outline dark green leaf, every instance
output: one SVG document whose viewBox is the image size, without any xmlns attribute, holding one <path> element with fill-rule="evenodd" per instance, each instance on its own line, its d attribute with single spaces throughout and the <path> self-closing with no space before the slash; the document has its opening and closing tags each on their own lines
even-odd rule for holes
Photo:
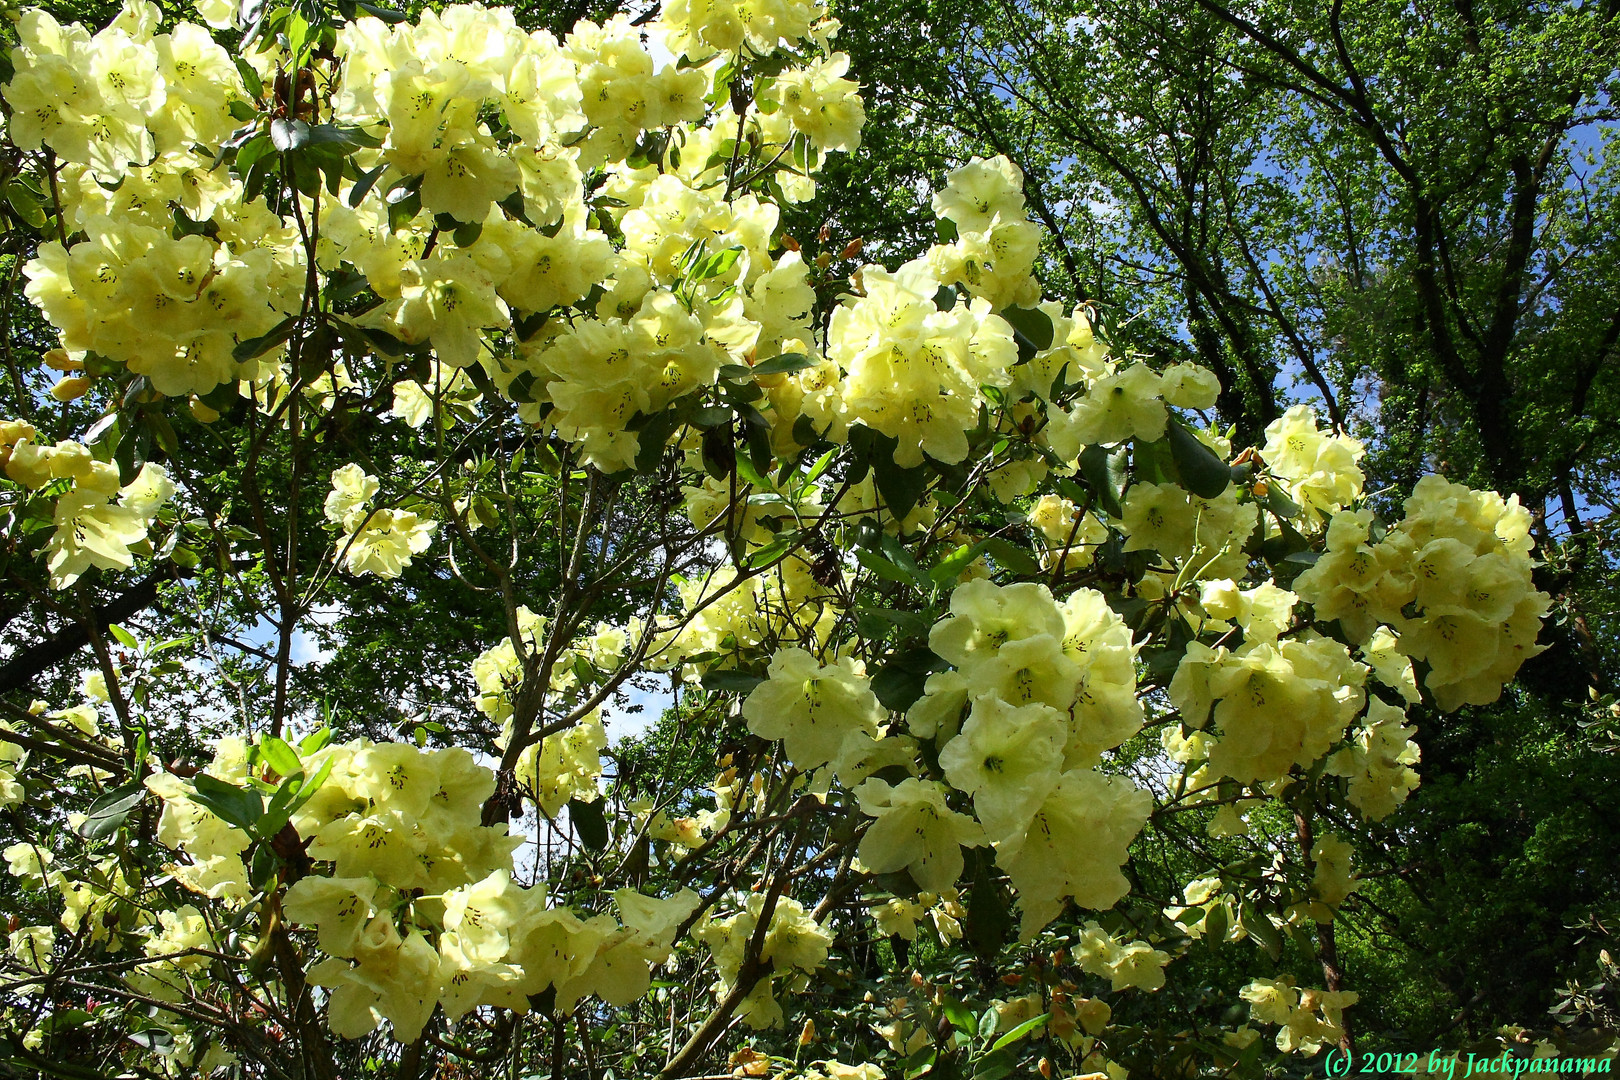
<svg viewBox="0 0 1620 1080">
<path fill-rule="evenodd" d="M 760 363 L 751 369 L 754 376 L 791 373 L 806 369 L 814 365 L 815 361 L 810 357 L 800 353 L 784 353 Z"/>
<path fill-rule="evenodd" d="M 136 780 L 105 792 L 92 803 L 88 810 L 86 818 L 77 831 L 81 836 L 93 840 L 108 837 L 122 826 L 128 815 L 143 799 L 147 790 L 142 780 Z"/>
<path fill-rule="evenodd" d="M 1267 493 L 1257 500 L 1261 505 L 1281 518 L 1290 519 L 1297 518 L 1302 512 L 1300 505 L 1285 494 L 1277 484 L 1270 484 Z"/>
<path fill-rule="evenodd" d="M 754 672 L 735 670 L 714 670 L 704 674 L 700 683 L 706 690 L 748 694 L 761 683 L 765 681 L 765 676 Z"/>
<path fill-rule="evenodd" d="M 1251 902 L 1245 901 L 1242 905 L 1239 924 L 1267 953 L 1274 960 L 1281 956 L 1282 946 L 1282 939 L 1276 928 L 1264 914 L 1257 911 Z"/>
<path fill-rule="evenodd" d="M 205 773 L 199 773 L 193 779 L 194 794 L 192 798 L 224 820 L 237 827 L 251 831 L 263 814 L 263 801 L 259 791 L 237 787 L 219 780 Z"/>
<path fill-rule="evenodd" d="M 636 472 L 651 473 L 663 455 L 668 440 L 680 424 L 679 414 L 672 408 L 650 417 L 638 432 L 638 451 L 634 466 Z"/>
<path fill-rule="evenodd" d="M 967 918 L 963 928 L 966 939 L 982 959 L 990 962 L 1001 952 L 1013 927 L 1007 891 L 995 873 L 993 856 L 985 849 L 977 848 L 970 851 L 972 879 L 967 908 Z"/>
<path fill-rule="evenodd" d="M 1054 328 L 1050 318 L 1044 311 L 1032 308 L 1009 307 L 998 313 L 1013 329 L 1021 360 L 1026 362 L 1038 352 L 1051 348 L 1054 336 Z"/>
<path fill-rule="evenodd" d="M 857 560 L 866 568 L 882 578 L 904 584 L 915 584 L 913 576 L 872 550 L 862 548 L 855 551 Z"/>
<path fill-rule="evenodd" d="M 1041 570 L 1039 563 L 1030 552 L 1002 537 L 992 537 L 982 542 L 981 547 L 1001 567 L 1014 575 L 1027 576 L 1039 574 Z"/>
<path fill-rule="evenodd" d="M 599 851 L 606 848 L 609 837 L 608 827 L 605 817 L 602 800 L 584 802 L 578 799 L 570 799 L 567 805 L 570 820 L 583 843 L 590 849 Z"/>
<path fill-rule="evenodd" d="M 1231 480 L 1230 467 L 1184 425 L 1172 418 L 1167 425 L 1167 436 L 1173 459 L 1180 475 L 1181 485 L 1195 495 L 1208 499 L 1217 497 L 1225 491 Z"/>
<path fill-rule="evenodd" d="M 257 71 L 247 60 L 245 56 L 239 55 L 234 60 L 235 65 L 243 80 L 243 84 L 250 96 L 256 99 L 263 96 L 263 85 Z"/>
<path fill-rule="evenodd" d="M 1109 451 L 1100 445 L 1090 445 L 1083 449 L 1079 458 L 1081 474 L 1092 491 L 1100 509 L 1117 518 L 1123 514 L 1121 501 L 1127 478 L 1128 453 L 1125 447 L 1121 446 Z"/>
<path fill-rule="evenodd" d="M 287 316 L 276 327 L 266 334 L 239 342 L 233 349 L 233 358 L 239 362 L 257 358 L 291 338 L 298 321 L 296 316 Z"/>
<path fill-rule="evenodd" d="M 734 419 L 734 413 L 731 409 L 720 406 L 705 406 L 694 410 L 689 420 L 693 426 L 704 430 L 717 428 L 727 425 Z"/>
<path fill-rule="evenodd" d="M 357 208 L 390 165 L 385 161 L 372 169 L 363 173 L 348 194 L 346 201 L 351 208 Z"/>
<path fill-rule="evenodd" d="M 86 429 L 79 439 L 84 444 L 93 446 L 101 442 L 109 442 L 109 444 L 118 444 L 118 413 L 108 413 Z"/>
<path fill-rule="evenodd" d="M 1017 1066 L 1017 1059 L 1011 1050 L 1003 1049 L 993 1052 L 980 1060 L 976 1065 L 973 1074 L 973 1080 L 1000 1080 L 1012 1074 Z"/>
<path fill-rule="evenodd" d="M 262 159 L 275 152 L 275 147 L 270 137 L 259 135 L 250 139 L 238 149 L 235 159 L 235 166 L 239 174 L 243 174 Z"/>
<path fill-rule="evenodd" d="M 1207 913 L 1204 920 L 1204 939 L 1211 948 L 1217 947 L 1224 941 L 1229 925 L 1229 915 L 1225 903 L 1221 902 L 1214 905 Z"/>
<path fill-rule="evenodd" d="M 941 670 L 946 666 L 944 661 L 925 646 L 909 650 L 890 659 L 872 679 L 871 684 L 874 693 L 885 708 L 898 712 L 906 709 L 922 696 L 927 678 L 931 673 Z"/>
<path fill-rule="evenodd" d="M 369 3 L 364 0 L 359 0 L 357 7 L 361 10 L 389 24 L 405 22 L 408 17 L 406 13 L 393 9 L 379 6 Z"/>
<path fill-rule="evenodd" d="M 892 515 L 898 520 L 903 520 L 910 514 L 927 487 L 928 473 L 926 466 L 904 468 L 895 464 L 891 454 L 872 458 L 875 485 Z"/>
</svg>

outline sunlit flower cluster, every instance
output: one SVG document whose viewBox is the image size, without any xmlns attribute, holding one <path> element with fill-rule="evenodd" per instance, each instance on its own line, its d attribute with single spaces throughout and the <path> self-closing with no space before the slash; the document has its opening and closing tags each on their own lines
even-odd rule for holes
<svg viewBox="0 0 1620 1080">
<path fill-rule="evenodd" d="M 164 467 L 150 462 L 144 465 L 128 485 L 121 484 L 118 464 L 96 459 L 88 446 L 67 440 L 52 445 L 36 444 L 37 432 L 25 422 L 9 422 L 4 425 L 5 475 L 27 488 L 55 492 L 54 531 L 45 549 L 53 588 L 67 588 L 92 566 L 105 570 L 129 570 L 138 551 L 150 552 L 146 534 L 159 513 L 177 490 Z"/>
<path fill-rule="evenodd" d="M 1241 997 L 1250 1004 L 1250 1017 L 1263 1023 L 1281 1025 L 1275 1041 L 1279 1051 L 1313 1055 L 1325 1045 L 1336 1045 L 1343 1036 L 1343 1010 L 1359 1001 L 1359 995 L 1351 991 L 1330 991 L 1296 988 L 1291 977 L 1282 976 L 1276 979 L 1254 979 L 1241 992 Z"/>
<path fill-rule="evenodd" d="M 1368 511 L 1336 513 L 1329 524 L 1326 553 L 1293 583 L 1300 596 L 1312 604 L 1320 619 L 1338 619 L 1353 640 L 1368 641 L 1384 626 L 1394 633 L 1396 651 L 1429 665 L 1424 684 L 1444 711 L 1494 701 L 1525 660 L 1542 651 L 1535 640 L 1552 600 L 1532 584 L 1530 517 L 1515 497 L 1505 500 L 1493 492 L 1478 492 L 1431 474 L 1419 481 L 1405 505 L 1405 517 L 1377 540 L 1371 535 L 1372 517 Z"/>
</svg>

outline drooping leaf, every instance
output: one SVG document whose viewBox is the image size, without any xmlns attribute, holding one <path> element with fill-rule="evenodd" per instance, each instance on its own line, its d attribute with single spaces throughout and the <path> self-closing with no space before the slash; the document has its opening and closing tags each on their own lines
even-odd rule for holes
<svg viewBox="0 0 1620 1080">
<path fill-rule="evenodd" d="M 1182 486 L 1192 493 L 1206 499 L 1219 497 L 1231 483 L 1231 468 L 1183 424 L 1173 418 L 1167 425 L 1166 433 L 1174 462 L 1179 472 Z"/>
<path fill-rule="evenodd" d="M 1045 312 L 1035 308 L 1008 307 L 998 314 L 1012 327 L 1021 362 L 1027 362 L 1038 352 L 1051 348 L 1054 337 L 1054 328 L 1050 318 Z"/>
<path fill-rule="evenodd" d="M 1099 445 L 1091 445 L 1084 448 L 1079 457 L 1081 474 L 1092 491 L 1099 508 L 1116 518 L 1122 516 L 1122 498 L 1128 475 L 1127 469 L 1128 455 L 1125 447 L 1121 446 L 1110 451 Z"/>
<path fill-rule="evenodd" d="M 572 798 L 567 805 L 569 819 L 586 847 L 599 851 L 606 848 L 610 836 L 601 799 L 587 802 Z"/>
<path fill-rule="evenodd" d="M 142 780 L 135 780 L 105 792 L 94 801 L 89 808 L 85 819 L 78 829 L 79 834 L 87 839 L 101 839 L 109 836 L 122 826 L 129 814 L 143 799 L 147 790 Z"/>
</svg>

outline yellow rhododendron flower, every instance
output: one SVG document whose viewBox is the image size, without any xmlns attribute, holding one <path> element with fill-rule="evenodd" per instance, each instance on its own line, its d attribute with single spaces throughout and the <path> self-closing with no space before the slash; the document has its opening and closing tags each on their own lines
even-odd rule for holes
<svg viewBox="0 0 1620 1080">
<path fill-rule="evenodd" d="M 985 842 L 982 827 L 970 817 L 950 809 L 945 800 L 946 789 L 939 784 L 910 777 L 893 786 L 873 777 L 863 782 L 856 792 L 862 813 L 877 819 L 867 830 L 858 849 L 861 862 L 874 874 L 907 870 L 920 889 L 938 893 L 952 887 L 960 877 L 965 863 L 962 846 L 980 846 Z"/>
</svg>

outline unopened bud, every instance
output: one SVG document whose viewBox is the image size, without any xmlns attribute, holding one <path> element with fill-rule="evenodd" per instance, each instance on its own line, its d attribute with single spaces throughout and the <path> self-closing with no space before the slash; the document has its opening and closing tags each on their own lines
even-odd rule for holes
<svg viewBox="0 0 1620 1080">
<path fill-rule="evenodd" d="M 920 990 L 926 987 L 926 981 L 919 971 L 913 971 L 910 978 L 910 982 L 913 987 Z"/>
<path fill-rule="evenodd" d="M 825 270 L 830 265 L 831 259 L 830 253 L 822 252 L 816 257 L 816 264 L 818 268 Z"/>
<path fill-rule="evenodd" d="M 799 1046 L 808 1046 L 814 1041 L 816 1034 L 815 1025 L 813 1019 L 807 1019 L 801 1031 L 799 1038 Z"/>
<path fill-rule="evenodd" d="M 1023 975 L 1020 973 L 1009 973 L 1001 976 L 1000 979 L 1005 985 L 1016 987 L 1023 981 Z"/>
<path fill-rule="evenodd" d="M 791 234 L 785 233 L 782 236 L 782 244 L 788 251 L 797 252 L 801 250 L 801 245 Z"/>
<path fill-rule="evenodd" d="M 852 259 L 858 256 L 862 251 L 864 244 L 863 238 L 856 238 L 847 245 L 840 254 L 840 258 L 845 259 Z"/>
<path fill-rule="evenodd" d="M 65 350 L 59 348 L 50 350 L 43 355 L 42 360 L 45 366 L 61 372 L 68 372 L 82 370 L 83 362 L 70 358 Z"/>
<path fill-rule="evenodd" d="M 218 420 L 220 415 L 217 411 L 200 400 L 197 396 L 193 395 L 189 402 L 189 408 L 192 415 L 199 423 L 210 424 Z"/>
<path fill-rule="evenodd" d="M 50 390 L 51 396 L 57 400 L 63 402 L 73 401 L 81 397 L 87 392 L 91 381 L 88 377 L 80 376 L 67 376 L 58 381 Z"/>
<path fill-rule="evenodd" d="M 1046 1080 L 1051 1080 L 1054 1074 L 1053 1065 L 1049 1058 L 1043 1057 L 1038 1061 L 1038 1068 L 1041 1075 Z"/>
<path fill-rule="evenodd" d="M 818 239 L 820 243 L 825 243 L 829 240 L 831 232 L 830 223 L 824 223 L 820 228 L 818 234 Z"/>
<path fill-rule="evenodd" d="M 1270 492 L 1269 484 L 1262 480 L 1256 482 L 1253 486 L 1252 490 L 1254 495 L 1258 497 L 1264 497 Z"/>
</svg>

